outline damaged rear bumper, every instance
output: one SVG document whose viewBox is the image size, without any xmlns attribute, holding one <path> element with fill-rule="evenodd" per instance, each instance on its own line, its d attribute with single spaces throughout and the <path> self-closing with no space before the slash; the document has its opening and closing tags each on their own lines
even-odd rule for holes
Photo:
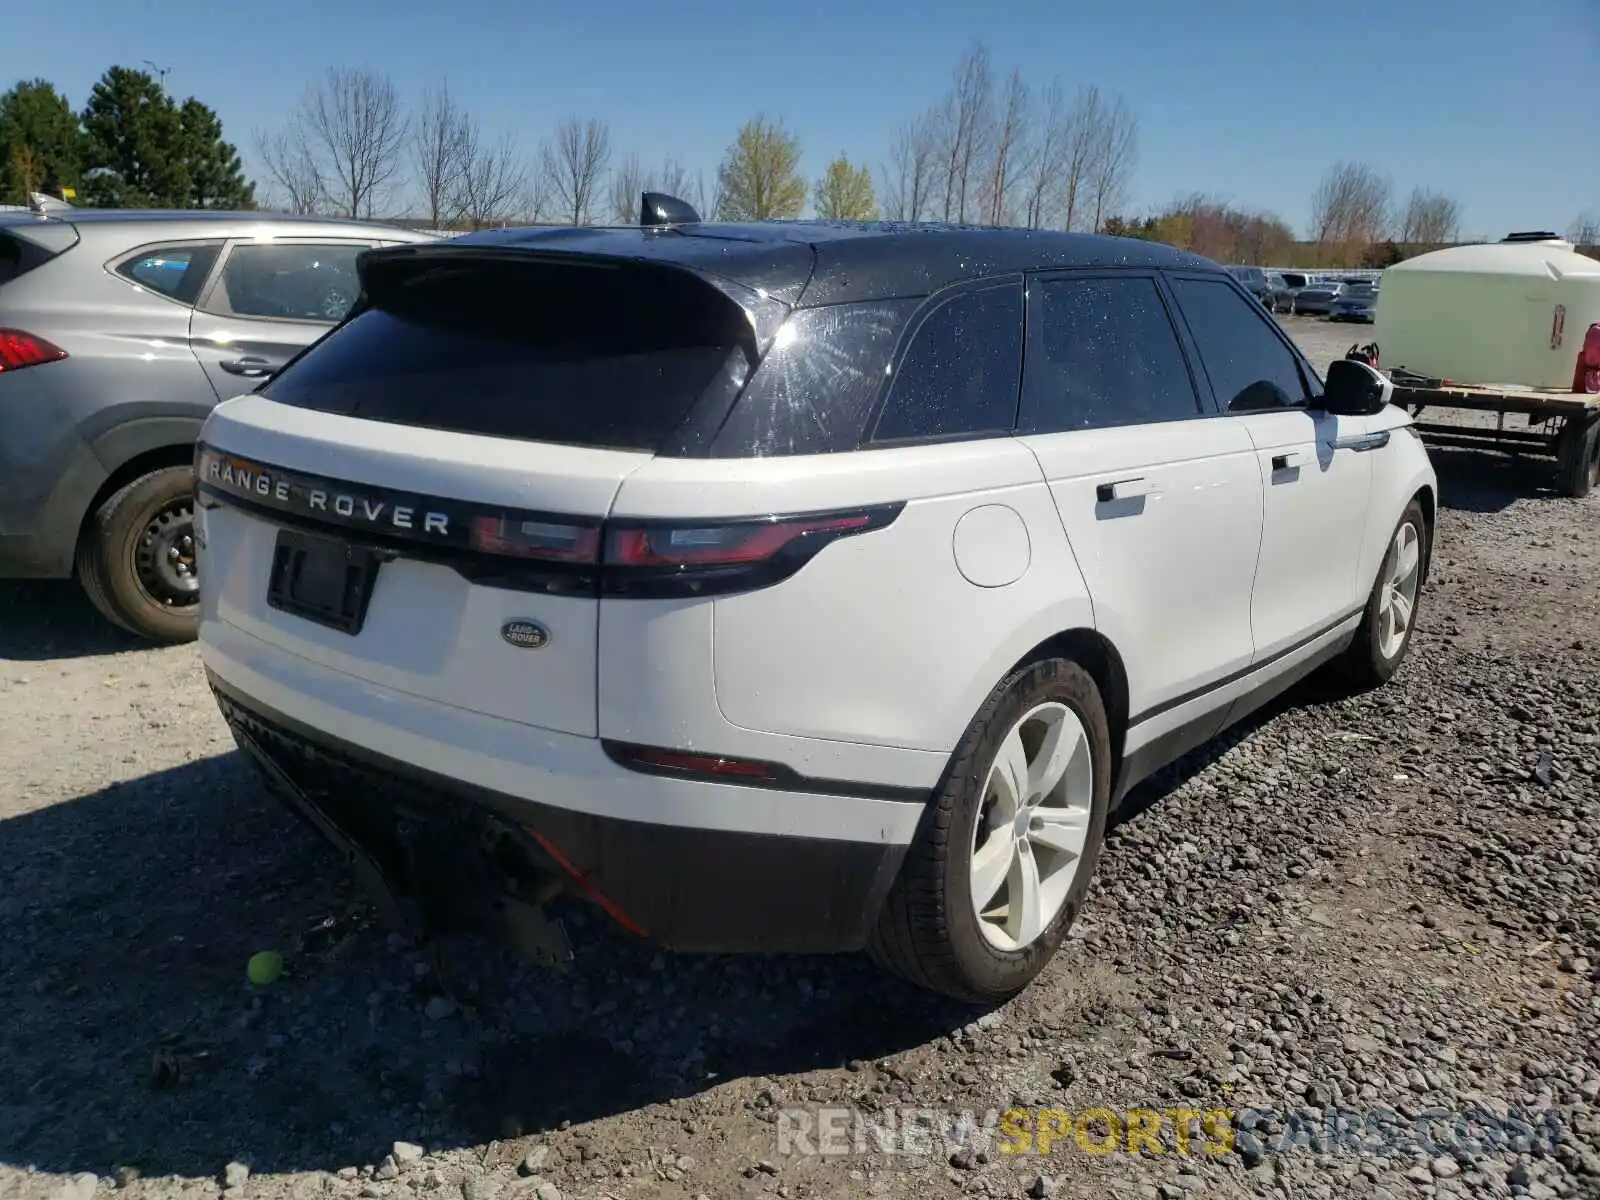
<svg viewBox="0 0 1600 1200">
<path fill-rule="evenodd" d="M 413 935 L 468 930 L 491 932 L 541 961 L 557 962 L 567 954 L 563 932 L 545 921 L 541 906 L 558 890 L 596 903 L 625 929 L 674 949 L 694 951 L 823 952 L 863 947 L 906 852 L 904 840 L 865 841 L 692 827 L 585 813 L 444 776 L 334 736 L 272 708 L 208 668 L 208 679 L 238 743 L 257 761 L 272 788 L 344 855 L 395 926 Z M 750 790 L 732 784 L 705 784 L 737 792 Z M 629 773 L 628 786 L 648 783 Z"/>
</svg>

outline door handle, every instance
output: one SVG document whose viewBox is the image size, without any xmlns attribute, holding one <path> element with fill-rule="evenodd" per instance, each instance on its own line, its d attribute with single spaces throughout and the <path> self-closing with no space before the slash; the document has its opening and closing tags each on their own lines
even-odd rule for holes
<svg viewBox="0 0 1600 1200">
<path fill-rule="evenodd" d="M 1303 453 L 1295 451 L 1273 454 L 1271 461 L 1271 465 L 1274 472 L 1296 469 L 1303 465 L 1304 459 Z"/>
<path fill-rule="evenodd" d="M 254 356 L 247 356 L 235 359 L 223 360 L 220 364 L 221 368 L 231 374 L 254 378 L 263 377 L 271 373 L 272 367 L 268 359 Z"/>
<path fill-rule="evenodd" d="M 1107 503 L 1150 495 L 1149 485 L 1143 477 L 1133 477 L 1125 479 L 1102 483 L 1097 486 L 1097 502 Z"/>
</svg>

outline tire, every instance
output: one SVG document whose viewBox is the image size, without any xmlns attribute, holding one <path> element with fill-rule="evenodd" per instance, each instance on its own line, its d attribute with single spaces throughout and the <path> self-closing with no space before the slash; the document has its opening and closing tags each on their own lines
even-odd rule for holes
<svg viewBox="0 0 1600 1200">
<path fill-rule="evenodd" d="M 1393 676 L 1409 650 L 1422 597 L 1431 550 L 1428 527 L 1419 500 L 1413 499 L 1406 507 L 1391 538 L 1353 642 L 1345 653 L 1341 664 L 1348 680 L 1359 687 L 1373 687 L 1385 683 Z M 1414 574 L 1414 583 L 1410 584 L 1409 615 L 1397 644 L 1391 638 L 1390 615 L 1404 610 L 1396 609 L 1389 591 L 1396 586 L 1398 559 L 1408 527 L 1413 532 L 1417 561 L 1405 578 Z M 1405 582 L 1401 579 L 1403 600 Z"/>
<path fill-rule="evenodd" d="M 1111 774 L 1110 736 L 1103 701 L 1091 676 L 1077 663 L 1050 658 L 1020 667 L 994 689 L 963 735 L 877 923 L 867 949 L 880 965 L 918 986 L 958 1000 L 986 1005 L 999 1004 L 1027 987 L 1054 955 L 1081 907 L 1101 851 L 1109 802 Z M 1055 817 L 1009 820 L 989 784 L 1003 746 L 1022 747 L 1059 716 L 1062 734 L 1081 734 L 1088 769 L 1075 754 L 1068 764 L 1054 802 L 1029 807 L 1030 813 L 1054 813 Z M 972 901 L 974 853 L 980 833 L 1014 849 L 1008 862 L 1027 860 L 1042 894 L 1060 898 L 1052 918 L 1044 915 L 1053 900 L 1035 907 L 1037 933 L 1029 938 L 1025 927 L 1014 944 L 1000 920 L 981 919 Z M 1081 852 L 1074 856 L 1050 848 L 1044 838 L 1052 827 L 1058 832 L 1083 826 Z M 1009 896 L 1016 866 L 1005 874 L 1008 913 L 1013 910 Z"/>
<path fill-rule="evenodd" d="M 193 572 L 193 472 L 190 466 L 160 468 L 138 477 L 111 495 L 94 513 L 79 541 L 76 559 L 77 576 L 88 597 L 104 616 L 124 629 L 148 640 L 171 644 L 193 641 L 198 630 L 198 584 Z M 182 585 L 185 562 L 190 590 L 185 592 Z"/>
<path fill-rule="evenodd" d="M 1600 418 L 1586 420 L 1575 416 L 1567 419 L 1558 440 L 1558 490 L 1562 495 L 1574 498 L 1582 498 L 1600 484 Z"/>
</svg>

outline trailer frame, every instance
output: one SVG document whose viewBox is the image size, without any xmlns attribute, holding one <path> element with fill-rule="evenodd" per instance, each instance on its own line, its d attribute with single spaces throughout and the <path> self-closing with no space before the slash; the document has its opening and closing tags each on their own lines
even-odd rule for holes
<svg viewBox="0 0 1600 1200">
<path fill-rule="evenodd" d="M 1513 454 L 1555 458 L 1558 493 L 1579 499 L 1600 485 L 1600 395 L 1442 383 L 1430 387 L 1393 381 L 1392 403 L 1409 410 L 1415 430 L 1429 443 L 1442 446 L 1499 450 Z M 1447 408 L 1496 413 L 1498 420 L 1492 429 L 1417 420 L 1427 408 Z M 1525 428 L 1506 428 L 1507 415 L 1526 416 Z"/>
</svg>

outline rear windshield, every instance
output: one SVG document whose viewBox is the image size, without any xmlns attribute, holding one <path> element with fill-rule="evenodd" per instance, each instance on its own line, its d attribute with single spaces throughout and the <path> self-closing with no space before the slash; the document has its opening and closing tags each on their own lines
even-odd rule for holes
<svg viewBox="0 0 1600 1200">
<path fill-rule="evenodd" d="M 378 292 L 376 303 L 337 329 L 259 390 L 277 402 L 308 409 L 419 427 L 580 446 L 655 451 L 671 436 L 707 388 L 742 360 L 743 316 L 732 303 L 701 280 L 673 272 L 507 261 L 442 261 Z"/>
<path fill-rule="evenodd" d="M 40 246 L 0 230 L 0 287 L 53 257 L 53 253 Z"/>
</svg>

